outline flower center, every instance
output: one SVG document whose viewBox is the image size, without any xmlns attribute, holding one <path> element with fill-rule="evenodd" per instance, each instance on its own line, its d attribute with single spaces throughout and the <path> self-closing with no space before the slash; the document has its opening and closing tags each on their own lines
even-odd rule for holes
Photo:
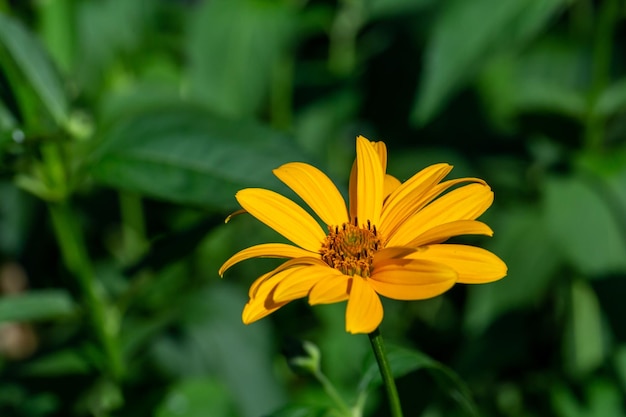
<svg viewBox="0 0 626 417">
<path fill-rule="evenodd" d="M 332 267 L 339 270 L 343 273 L 350 276 L 357 275 L 365 278 L 370 276 L 374 254 L 382 247 L 382 243 L 381 238 L 378 234 L 375 226 L 372 226 L 368 220 L 367 228 L 361 228 L 350 223 L 345 223 L 340 226 L 329 227 L 329 232 L 320 250 L 322 260 Z"/>
</svg>

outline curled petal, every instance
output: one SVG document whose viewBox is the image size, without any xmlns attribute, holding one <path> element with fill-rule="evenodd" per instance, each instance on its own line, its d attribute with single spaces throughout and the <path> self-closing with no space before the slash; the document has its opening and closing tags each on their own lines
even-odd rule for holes
<svg viewBox="0 0 626 417">
<path fill-rule="evenodd" d="M 431 298 L 439 295 L 451 288 L 457 280 L 457 274 L 454 269 L 444 264 L 428 261 L 403 259 L 386 262 L 375 268 L 369 283 L 374 290 L 385 297 L 401 300 L 415 300 Z"/>
<path fill-rule="evenodd" d="M 402 246 L 407 245 L 426 231 L 442 224 L 460 220 L 474 220 L 484 212 L 493 202 L 493 193 L 489 186 L 481 184 L 470 184 L 449 192 L 431 203 L 404 221 L 389 238 L 387 245 L 394 246 Z"/>
<path fill-rule="evenodd" d="M 436 244 L 421 248 L 422 250 L 415 252 L 407 257 L 413 259 L 418 259 L 442 263 L 454 269 L 458 275 L 458 282 L 470 284 L 479 283 L 485 283 L 495 281 L 507 275 L 507 266 L 501 259 L 492 253 L 484 249 L 467 245 L 447 244 Z"/>
<path fill-rule="evenodd" d="M 340 225 L 349 221 L 345 201 L 332 181 L 322 172 L 318 169 L 308 164 L 297 162 L 295 163 L 288 163 L 273 171 L 276 176 L 289 187 L 308 204 L 319 217 L 328 225 Z"/>
<path fill-rule="evenodd" d="M 352 283 L 348 300 L 346 312 L 346 330 L 351 333 L 370 333 L 376 329 L 380 324 L 383 318 L 383 308 L 379 296 L 369 284 L 368 280 L 355 275 L 352 279 Z"/>
<path fill-rule="evenodd" d="M 310 257 L 315 257 L 320 255 L 288 244 L 278 243 L 268 243 L 253 246 L 239 251 L 225 262 L 218 271 L 220 276 L 223 276 L 226 270 L 241 261 L 253 258 L 287 258 Z"/>
<path fill-rule="evenodd" d="M 244 209 L 256 218 L 279 233 L 292 242 L 309 251 L 316 252 L 320 249 L 325 233 L 316 221 L 303 209 L 294 202 L 279 194 L 272 191 L 258 188 L 240 190 L 236 195 L 238 201 Z"/>
</svg>

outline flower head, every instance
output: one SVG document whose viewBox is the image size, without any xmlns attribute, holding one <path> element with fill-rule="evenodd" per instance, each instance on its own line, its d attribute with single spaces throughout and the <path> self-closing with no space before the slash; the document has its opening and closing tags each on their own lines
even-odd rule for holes
<svg viewBox="0 0 626 417">
<path fill-rule="evenodd" d="M 307 296 L 310 305 L 347 301 L 346 330 L 352 333 L 370 333 L 378 327 L 384 317 L 380 296 L 400 300 L 416 300 L 434 297 L 448 290 L 456 283 L 484 283 L 494 281 L 506 276 L 507 266 L 491 252 L 473 246 L 443 243 L 453 236 L 473 234 L 491 236 L 494 232 L 485 224 L 476 220 L 493 203 L 493 192 L 483 180 L 471 177 L 441 182 L 453 167 L 447 164 L 438 164 L 427 167 L 403 183 L 386 173 L 387 151 L 383 142 L 371 142 L 360 135 L 357 139 L 356 159 L 350 176 L 348 208 L 340 192 L 326 175 L 311 165 L 297 162 L 286 164 L 274 170 L 274 174 L 298 195 L 323 222 L 325 229 L 304 209 L 289 199 L 270 190 L 254 188 L 238 191 L 236 198 L 244 210 L 295 244 L 269 243 L 253 246 L 235 254 L 221 266 L 220 275 L 236 263 L 250 258 L 271 257 L 288 259 L 282 265 L 258 278 L 250 287 L 249 300 L 243 310 L 243 322 L 248 324 L 268 315 L 293 300 Z"/>
</svg>

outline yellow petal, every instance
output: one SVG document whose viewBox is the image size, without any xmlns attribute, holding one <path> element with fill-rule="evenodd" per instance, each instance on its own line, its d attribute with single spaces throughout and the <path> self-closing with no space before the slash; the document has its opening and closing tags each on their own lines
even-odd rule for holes
<svg viewBox="0 0 626 417">
<path fill-rule="evenodd" d="M 459 220 L 473 220 L 482 214 L 493 203 L 493 193 L 489 186 L 481 184 L 470 184 L 449 192 L 428 205 L 403 222 L 392 235 L 388 235 L 388 246 L 406 246 L 424 232 L 439 225 Z"/>
<path fill-rule="evenodd" d="M 369 220 L 374 226 L 379 224 L 382 207 L 384 187 L 384 174 L 378 154 L 375 149 L 369 141 L 360 135 L 357 139 L 357 156 L 356 161 L 357 165 L 356 174 L 356 203 L 357 225 L 361 226 L 366 225 Z"/>
<path fill-rule="evenodd" d="M 236 193 L 236 198 L 243 208 L 256 218 L 279 233 L 292 242 L 303 248 L 313 252 L 318 252 L 326 235 L 316 221 L 303 209 L 294 202 L 279 194 L 269 190 L 254 188 L 242 190 Z"/>
<path fill-rule="evenodd" d="M 416 261 L 403 259 L 398 262 L 386 262 L 379 266 L 375 266 L 373 274 L 368 282 L 377 293 L 389 298 L 401 300 L 415 300 L 431 298 L 439 295 L 451 288 L 457 280 L 457 273 L 450 267 L 444 264 L 420 260 Z"/>
<path fill-rule="evenodd" d="M 245 324 L 249 324 L 262 318 L 272 313 L 287 303 L 287 302 L 278 303 L 273 300 L 272 296 L 274 289 L 283 277 L 294 272 L 293 270 L 285 270 L 273 275 L 270 279 L 266 278 L 271 274 L 265 274 L 256 280 L 252 285 L 250 289 L 250 294 L 254 294 L 245 306 L 242 313 L 242 319 Z"/>
<path fill-rule="evenodd" d="M 310 305 L 335 303 L 346 300 L 348 297 L 352 278 L 337 271 L 334 275 L 320 281 L 310 290 L 308 301 Z"/>
<path fill-rule="evenodd" d="M 314 253 L 289 244 L 277 243 L 268 243 L 253 246 L 242 250 L 238 252 L 226 261 L 221 267 L 218 272 L 220 276 L 223 276 L 224 272 L 234 265 L 244 260 L 252 258 L 287 258 L 310 257 L 320 257 L 319 253 Z"/>
<path fill-rule="evenodd" d="M 419 251 L 407 256 L 412 259 L 421 259 L 445 264 L 454 269 L 458 274 L 458 282 L 470 284 L 479 283 L 485 283 L 495 281 L 507 275 L 507 266 L 501 259 L 492 253 L 484 249 L 467 245 L 443 244 L 426 246 Z"/>
<path fill-rule="evenodd" d="M 368 281 L 358 276 L 354 276 L 352 280 L 352 284 L 346 310 L 346 330 L 351 333 L 371 333 L 379 326 L 383 318 L 383 308 L 379 297 L 372 287 L 369 285 Z"/>
<path fill-rule="evenodd" d="M 383 261 L 390 259 L 402 258 L 419 249 L 412 247 L 388 247 L 378 251 L 374 255 L 374 264 L 379 264 Z"/>
<path fill-rule="evenodd" d="M 386 198 L 396 190 L 401 184 L 401 182 L 396 178 L 391 175 L 387 174 L 385 175 L 384 184 L 384 198 Z"/>
<path fill-rule="evenodd" d="M 413 240 L 408 243 L 407 246 L 414 247 L 443 242 L 454 236 L 469 235 L 482 235 L 493 236 L 493 231 L 487 224 L 474 220 L 459 220 L 439 225 L 431 229 L 426 231 Z"/>
<path fill-rule="evenodd" d="M 356 218 L 357 214 L 357 164 L 355 159 L 352 166 L 350 174 L 349 185 L 349 209 L 350 219 Z"/>
<path fill-rule="evenodd" d="M 435 164 L 424 169 L 419 172 L 395 189 L 387 199 L 384 205 L 381 216 L 380 230 L 388 236 L 394 233 L 401 223 L 429 201 L 423 201 L 423 196 L 451 171 L 452 166 L 445 164 Z"/>
<path fill-rule="evenodd" d="M 382 167 L 383 173 L 386 172 L 387 164 L 387 149 L 385 143 L 381 141 L 376 142 L 372 141 L 371 143 L 378 155 Z"/>
<path fill-rule="evenodd" d="M 323 172 L 308 164 L 297 162 L 286 164 L 273 171 L 276 176 L 289 187 L 308 204 L 315 213 L 328 225 L 340 225 L 349 221 L 348 213 L 344 199 L 334 184 Z"/>
<path fill-rule="evenodd" d="M 276 302 L 289 301 L 306 296 L 316 284 L 322 280 L 332 279 L 342 273 L 328 266 L 312 265 L 311 266 L 288 275 L 276 286 L 273 297 Z"/>
<path fill-rule="evenodd" d="M 252 298 L 256 296 L 256 293 L 260 285 L 265 281 L 272 279 L 277 275 L 279 275 L 279 281 L 284 276 L 285 271 L 297 268 L 304 268 L 313 265 L 321 265 L 326 266 L 328 265 L 318 258 L 308 257 L 301 257 L 288 260 L 260 278 L 255 281 L 250 288 L 249 295 Z M 278 281 L 273 280 L 275 286 Z"/>
</svg>

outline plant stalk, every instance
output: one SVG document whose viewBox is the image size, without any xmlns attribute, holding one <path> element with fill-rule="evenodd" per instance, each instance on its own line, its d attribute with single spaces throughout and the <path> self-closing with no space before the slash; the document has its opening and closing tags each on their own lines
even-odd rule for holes
<svg viewBox="0 0 626 417">
<path fill-rule="evenodd" d="M 400 401 L 396 386 L 386 354 L 382 337 L 378 328 L 368 335 L 372 346 L 372 347 L 388 397 L 389 405 L 392 417 L 402 417 L 403 415 Z"/>
</svg>

